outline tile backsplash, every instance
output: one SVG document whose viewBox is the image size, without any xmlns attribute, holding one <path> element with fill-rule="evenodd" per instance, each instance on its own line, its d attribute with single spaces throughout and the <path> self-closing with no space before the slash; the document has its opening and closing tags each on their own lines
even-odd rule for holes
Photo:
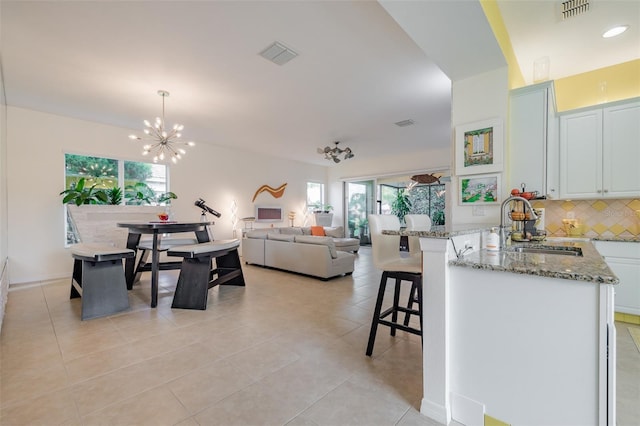
<svg viewBox="0 0 640 426">
<path fill-rule="evenodd" d="M 537 200 L 532 204 L 534 208 L 545 208 L 545 228 L 549 236 L 563 237 L 568 236 L 563 223 L 563 219 L 575 218 L 580 227 L 580 234 L 588 238 L 601 237 L 636 237 L 640 235 L 640 199 L 600 199 L 596 200 L 562 200 L 558 201 L 542 200 Z"/>
</svg>

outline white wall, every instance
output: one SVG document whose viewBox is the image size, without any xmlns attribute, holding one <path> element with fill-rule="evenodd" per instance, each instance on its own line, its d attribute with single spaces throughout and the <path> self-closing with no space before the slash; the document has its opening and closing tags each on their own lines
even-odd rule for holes
<svg viewBox="0 0 640 426">
<path fill-rule="evenodd" d="M 506 145 L 508 103 L 508 71 L 506 67 L 495 70 L 453 83 L 452 88 L 452 119 L 453 127 L 464 124 L 499 117 L 503 122 L 503 140 Z M 474 215 L 474 208 L 470 206 L 458 206 L 458 179 L 454 176 L 452 180 L 452 190 L 448 192 L 447 204 L 453 207 L 451 220 L 452 224 L 480 223 L 485 224 L 498 224 L 500 220 L 499 215 L 499 206 L 486 206 L 479 210 L 483 210 L 484 215 Z M 504 197 L 506 181 L 506 170 L 502 170 L 501 177 L 502 188 L 500 194 Z M 506 154 L 506 146 L 503 150 Z"/>
<path fill-rule="evenodd" d="M 68 152 L 142 161 L 141 144 L 127 138 L 132 130 L 38 112 L 10 106 L 7 110 L 7 150 L 8 224 L 8 255 L 11 261 L 10 284 L 47 280 L 71 276 L 71 259 L 64 247 L 64 209 L 59 194 L 64 188 L 64 153 Z M 264 184 L 276 187 L 286 182 L 288 185 L 282 198 L 276 199 L 266 193 L 260 194 L 254 203 L 282 206 L 286 215 L 291 209 L 299 212 L 296 224 L 300 224 L 301 209 L 306 199 L 306 182 L 310 180 L 326 182 L 326 168 L 262 156 L 209 145 L 202 141 L 190 150 L 184 158 L 170 169 L 171 190 L 179 196 L 172 202 L 172 210 L 178 220 L 199 220 L 200 210 L 192 204 L 199 197 L 205 199 L 208 205 L 222 213 L 222 218 L 215 219 L 214 238 L 230 238 L 233 234 L 230 209 L 232 201 L 236 200 L 238 207 L 238 218 L 254 215 L 254 205 L 251 201 L 256 190 Z M 285 222 L 276 225 L 283 226 L 289 223 L 285 218 Z M 244 224 L 239 220 L 238 229 Z"/>
</svg>

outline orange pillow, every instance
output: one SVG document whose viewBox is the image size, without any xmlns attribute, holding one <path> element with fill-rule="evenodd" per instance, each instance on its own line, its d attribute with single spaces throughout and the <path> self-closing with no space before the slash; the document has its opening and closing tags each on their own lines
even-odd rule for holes
<svg viewBox="0 0 640 426">
<path fill-rule="evenodd" d="M 312 226 L 311 229 L 311 235 L 314 236 L 326 236 L 323 226 Z"/>
</svg>

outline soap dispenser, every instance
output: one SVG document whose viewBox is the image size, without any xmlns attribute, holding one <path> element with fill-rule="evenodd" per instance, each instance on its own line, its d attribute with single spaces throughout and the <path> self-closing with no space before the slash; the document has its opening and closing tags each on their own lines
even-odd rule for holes
<svg viewBox="0 0 640 426">
<path fill-rule="evenodd" d="M 490 232 L 487 237 L 486 248 L 489 251 L 498 251 L 499 249 L 499 239 L 498 230 L 496 227 L 492 227 L 494 228 L 491 228 Z"/>
</svg>

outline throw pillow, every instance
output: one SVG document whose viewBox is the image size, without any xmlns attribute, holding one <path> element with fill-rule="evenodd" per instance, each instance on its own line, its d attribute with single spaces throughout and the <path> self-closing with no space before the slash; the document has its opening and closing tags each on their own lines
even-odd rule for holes
<svg viewBox="0 0 640 426">
<path fill-rule="evenodd" d="M 314 236 L 326 236 L 324 229 L 322 226 L 312 226 L 311 229 L 311 235 Z"/>
<path fill-rule="evenodd" d="M 294 235 L 303 235 L 302 229 L 297 227 L 284 227 L 279 229 L 281 234 Z"/>
<path fill-rule="evenodd" d="M 337 227 L 326 227 L 324 228 L 325 234 L 326 236 L 336 238 L 343 238 L 344 234 L 344 229 L 341 225 Z"/>
<path fill-rule="evenodd" d="M 311 228 L 310 226 L 308 227 L 303 227 L 301 228 L 303 236 L 304 235 L 311 235 Z"/>
<path fill-rule="evenodd" d="M 267 239 L 272 240 L 289 242 L 293 242 L 295 238 L 295 235 L 288 234 L 274 233 L 268 233 L 267 235 Z"/>
<path fill-rule="evenodd" d="M 263 231 L 249 231 L 245 233 L 246 238 L 265 239 L 267 238 L 267 233 Z"/>
</svg>

